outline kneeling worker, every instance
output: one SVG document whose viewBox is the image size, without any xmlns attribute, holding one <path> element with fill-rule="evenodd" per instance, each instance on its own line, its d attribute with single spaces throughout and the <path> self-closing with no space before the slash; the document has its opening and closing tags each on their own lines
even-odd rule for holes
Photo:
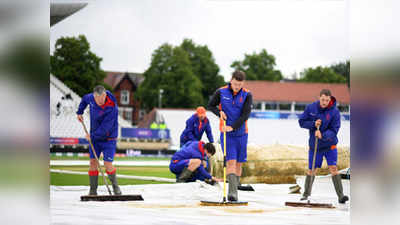
<svg viewBox="0 0 400 225">
<path fill-rule="evenodd" d="M 169 167 L 172 173 L 176 174 L 178 183 L 194 181 L 197 179 L 202 180 L 220 181 L 220 180 L 210 175 L 206 170 L 202 162 L 206 160 L 206 157 L 210 157 L 215 154 L 215 146 L 211 143 L 205 143 L 201 141 L 194 141 L 182 147 L 182 149 L 175 153 L 172 157 Z"/>
</svg>

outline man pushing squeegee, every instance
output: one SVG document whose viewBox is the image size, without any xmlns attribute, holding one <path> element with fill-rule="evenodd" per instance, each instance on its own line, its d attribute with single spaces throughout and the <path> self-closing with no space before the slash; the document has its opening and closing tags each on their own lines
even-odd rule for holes
<svg viewBox="0 0 400 225">
<path fill-rule="evenodd" d="M 93 92 L 84 96 L 81 101 L 77 113 L 77 118 L 82 124 L 86 134 L 86 138 L 90 144 L 89 148 L 90 152 L 90 168 L 88 173 L 90 180 L 90 188 L 89 195 L 81 196 L 81 201 L 124 201 L 143 200 L 142 195 L 122 195 L 121 191 L 118 185 L 116 175 L 116 168 L 113 167 L 112 162 L 113 162 L 116 149 L 116 142 L 118 134 L 118 108 L 116 104 L 116 100 L 114 96 L 101 85 L 95 87 Z M 100 171 L 105 185 L 108 191 L 109 195 L 97 195 L 98 179 L 99 169 Z M 112 184 L 114 195 L 112 195 L 103 171 L 99 162 L 98 156 L 103 152 L 104 164 L 108 177 Z M 90 105 L 90 134 L 88 133 L 82 116 L 87 105 Z"/>
</svg>

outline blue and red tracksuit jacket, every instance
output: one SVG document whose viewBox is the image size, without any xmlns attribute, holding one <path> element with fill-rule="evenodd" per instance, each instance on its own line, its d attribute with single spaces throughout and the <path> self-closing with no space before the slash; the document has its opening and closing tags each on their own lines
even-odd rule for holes
<svg viewBox="0 0 400 225">
<path fill-rule="evenodd" d="M 336 145 L 338 142 L 337 134 L 340 128 L 341 122 L 340 113 L 336 106 L 336 101 L 335 97 L 331 96 L 331 100 L 327 108 L 320 108 L 320 102 L 318 101 L 308 105 L 303 113 L 299 116 L 299 123 L 300 127 L 304 128 L 309 129 L 309 146 L 313 151 L 315 144 L 315 132 L 317 129 L 315 126 L 315 121 L 321 118 L 322 124 L 321 122 L 320 130 L 322 135 L 322 139 L 319 139 L 317 149 L 319 151 L 324 151 L 336 148 Z"/>
<path fill-rule="evenodd" d="M 198 159 L 203 160 L 207 160 L 207 157 L 203 145 L 204 147 L 204 142 L 200 141 L 194 141 L 187 145 L 186 145 L 172 156 L 171 161 L 172 163 L 176 163 L 183 160 Z M 208 179 L 211 179 L 212 177 L 205 169 L 202 165 L 200 166 L 199 166 L 197 170 L 200 174 Z"/>
<path fill-rule="evenodd" d="M 90 105 L 90 131 L 91 139 L 96 140 L 113 140 L 117 139 L 118 135 L 118 109 L 115 97 L 108 91 L 106 91 L 106 95 L 107 93 L 105 104 L 99 107 L 95 101 L 93 93 L 88 94 L 83 97 L 79 105 L 77 113 L 79 115 L 83 115 L 84 111 L 88 104 Z"/>
<path fill-rule="evenodd" d="M 213 143 L 214 141 L 209 121 L 207 117 L 202 121 L 201 121 L 197 115 L 197 113 L 195 113 L 187 120 L 186 121 L 186 126 L 180 137 L 180 142 L 181 146 L 186 143 L 190 141 L 200 141 L 205 130 L 209 142 Z"/>
<path fill-rule="evenodd" d="M 220 101 L 219 110 L 223 110 L 227 117 L 226 125 L 234 127 L 234 123 L 241 117 L 245 101 L 250 92 L 247 89 L 243 88 L 237 93 L 233 94 L 232 90 L 229 85 L 223 87 L 219 89 L 220 95 Z M 248 134 L 247 118 L 244 123 L 238 128 L 230 132 L 227 132 L 227 136 L 242 136 Z M 223 121 L 221 119 L 220 124 L 220 131 L 223 125 Z"/>
</svg>

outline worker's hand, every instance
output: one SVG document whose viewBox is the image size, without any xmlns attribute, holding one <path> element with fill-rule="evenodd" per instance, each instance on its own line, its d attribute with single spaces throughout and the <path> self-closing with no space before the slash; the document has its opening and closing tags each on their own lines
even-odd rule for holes
<svg viewBox="0 0 400 225">
<path fill-rule="evenodd" d="M 204 179 L 205 183 L 212 185 L 214 185 L 216 182 L 212 179 L 205 179 L 205 181 Z"/>
<path fill-rule="evenodd" d="M 204 159 L 202 162 L 205 169 L 207 167 L 207 163 Z"/>
<path fill-rule="evenodd" d="M 222 132 L 229 132 L 233 131 L 233 128 L 230 126 L 223 126 L 222 128 Z"/>
<path fill-rule="evenodd" d="M 89 141 L 90 141 L 90 135 L 88 133 L 85 138 Z"/>
<path fill-rule="evenodd" d="M 216 182 L 223 182 L 223 179 L 217 178 L 213 176 L 212 179 L 213 180 Z"/>
<path fill-rule="evenodd" d="M 315 137 L 320 138 L 318 139 L 322 139 L 322 135 L 320 131 L 321 130 L 317 130 L 315 133 Z"/>
<path fill-rule="evenodd" d="M 83 122 L 83 116 L 81 115 L 77 115 L 77 117 L 78 121 Z"/>
<path fill-rule="evenodd" d="M 222 111 L 220 111 L 220 119 L 224 120 L 228 119 L 227 118 L 226 114 Z"/>
<path fill-rule="evenodd" d="M 322 122 L 321 119 L 317 119 L 319 120 L 316 120 L 315 125 L 316 128 L 320 127 Z"/>
</svg>

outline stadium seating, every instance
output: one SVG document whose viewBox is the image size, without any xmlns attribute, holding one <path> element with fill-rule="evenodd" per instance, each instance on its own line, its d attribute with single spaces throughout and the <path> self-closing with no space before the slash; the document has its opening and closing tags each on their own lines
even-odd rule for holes
<svg viewBox="0 0 400 225">
<path fill-rule="evenodd" d="M 73 138 L 84 138 L 85 136 L 82 126 L 77 120 L 76 116 L 76 112 L 82 97 L 79 96 L 53 75 L 50 75 L 50 137 Z M 123 127 L 132 127 L 132 125 L 121 117 L 118 119 L 120 128 Z M 85 123 L 88 129 L 90 129 L 89 118 L 89 109 L 86 109 L 84 115 Z M 65 96 L 69 94 L 72 99 L 67 99 Z M 57 104 L 61 105 L 57 110 Z"/>
</svg>

